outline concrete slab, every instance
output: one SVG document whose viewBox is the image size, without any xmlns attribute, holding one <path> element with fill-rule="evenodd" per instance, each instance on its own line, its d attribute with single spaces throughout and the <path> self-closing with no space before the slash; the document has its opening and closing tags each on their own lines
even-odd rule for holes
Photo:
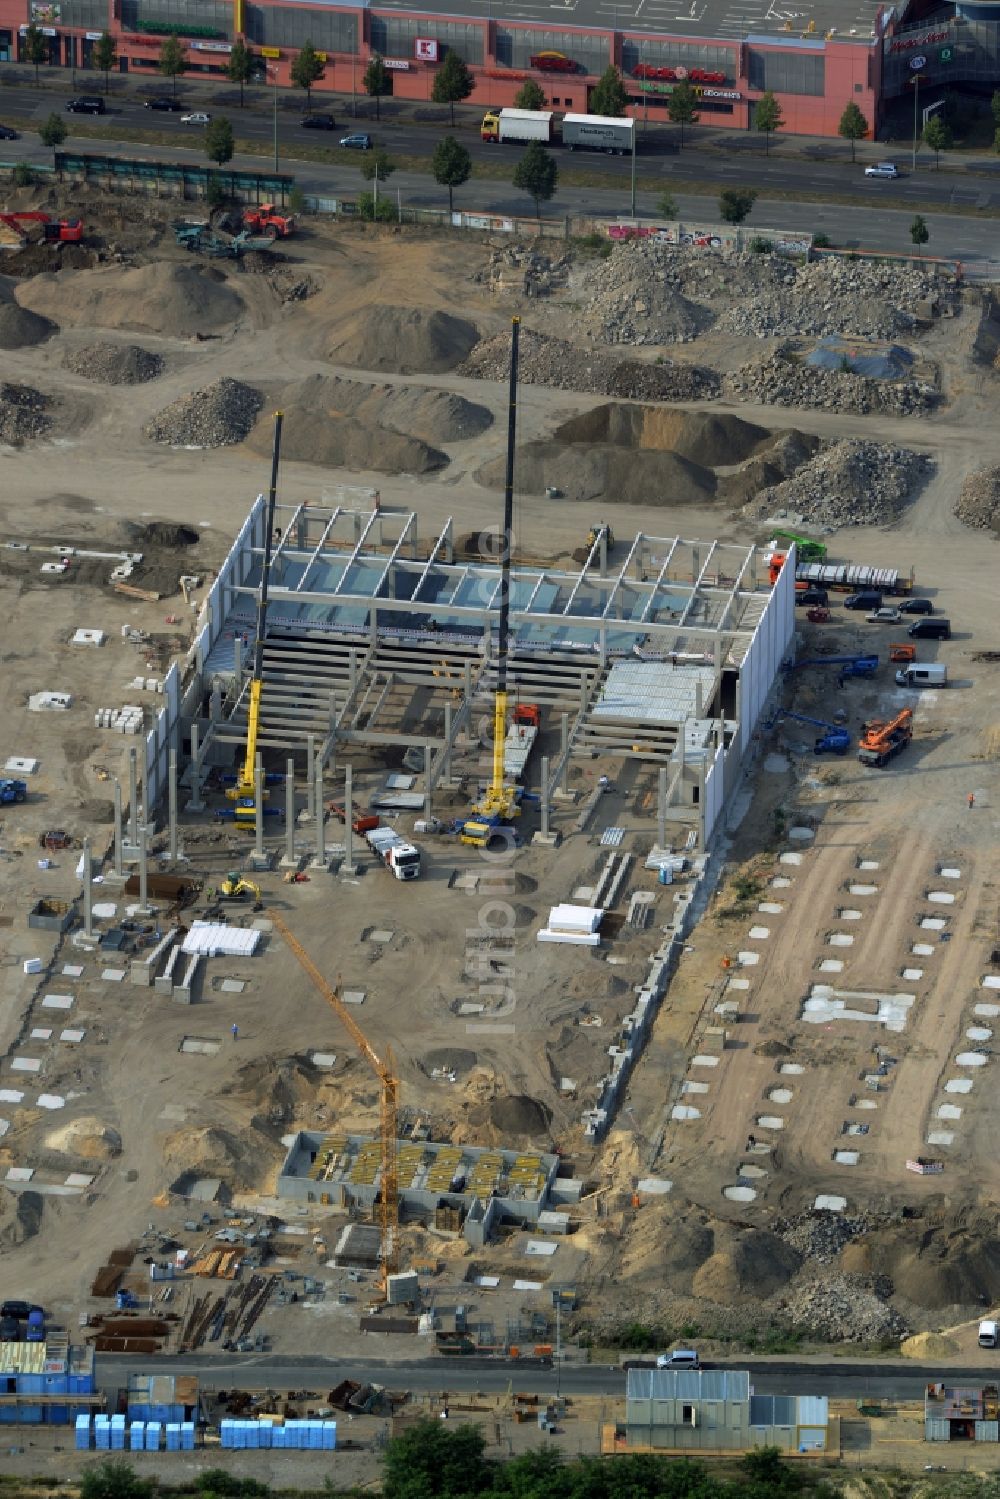
<svg viewBox="0 0 1000 1499">
<path fill-rule="evenodd" d="M 971 1026 L 966 1029 L 965 1034 L 966 1038 L 974 1041 L 985 1041 L 990 1039 L 993 1034 L 992 1028 L 981 1026 Z"/>
<path fill-rule="evenodd" d="M 920 925 L 920 929 L 925 930 L 940 931 L 944 929 L 947 924 L 945 918 L 929 917 L 921 918 Z"/>
<path fill-rule="evenodd" d="M 776 889 L 786 889 L 791 887 L 793 883 L 792 879 L 786 876 L 779 875 L 772 878 L 769 882 L 769 888 Z"/>
<path fill-rule="evenodd" d="M 857 1165 L 860 1159 L 860 1152 L 851 1150 L 838 1150 L 834 1152 L 833 1158 L 836 1163 L 844 1165 Z"/>
<path fill-rule="evenodd" d="M 700 1110 L 689 1105 L 676 1105 L 672 1108 L 671 1115 L 671 1119 L 675 1121 L 686 1121 L 698 1119 L 702 1116 Z"/>
<path fill-rule="evenodd" d="M 973 1005 L 973 1011 L 974 1015 L 986 1018 L 995 1018 L 1000 1016 L 1000 1004 L 980 1002 Z"/>
<path fill-rule="evenodd" d="M 17 1056 L 12 1058 L 10 1063 L 12 1070 L 20 1072 L 33 1073 L 38 1073 L 41 1069 L 42 1063 L 40 1059 L 23 1056 Z"/>
<path fill-rule="evenodd" d="M 789 1088 L 778 1086 L 769 1090 L 766 1096 L 769 1102 L 779 1105 L 784 1105 L 790 1103 L 793 1097 L 793 1090 Z"/>
<path fill-rule="evenodd" d="M 880 1024 L 890 1031 L 904 1031 L 908 1014 L 915 1001 L 915 995 L 901 992 L 891 993 L 872 991 L 841 991 L 826 985 L 814 984 L 809 997 L 804 1002 L 801 1014 L 804 1023 L 827 1024 L 835 1020 L 848 1020 Z M 863 1009 L 857 1007 L 863 1002 L 876 1007 Z"/>
<path fill-rule="evenodd" d="M 914 981 L 918 980 L 923 977 L 924 970 L 921 968 L 905 968 L 901 971 L 902 976 L 905 980 Z"/>
<path fill-rule="evenodd" d="M 857 897 L 869 897 L 877 894 L 879 887 L 873 884 L 857 883 L 851 883 L 848 888 L 850 894 Z"/>
<path fill-rule="evenodd" d="M 82 977 L 84 970 L 83 965 L 67 964 L 62 967 L 61 972 L 63 976 L 74 978 Z"/>
<path fill-rule="evenodd" d="M 947 891 L 931 891 L 926 895 L 929 902 L 937 904 L 954 904 L 956 900 L 956 896 L 953 892 Z"/>
<path fill-rule="evenodd" d="M 945 1103 L 939 1106 L 936 1111 L 936 1117 L 944 1120 L 956 1120 L 960 1118 L 962 1114 L 961 1106 Z"/>
<path fill-rule="evenodd" d="M 859 921 L 863 918 L 863 912 L 855 908 L 840 908 L 837 914 L 839 919 L 850 922 Z"/>
<path fill-rule="evenodd" d="M 845 966 L 843 961 L 838 959 L 823 959 L 819 965 L 819 971 L 823 972 L 836 973 L 842 972 Z"/>
<path fill-rule="evenodd" d="M 759 963 L 760 957 L 760 953 L 753 951 L 740 951 L 737 955 L 739 963 L 744 967 L 753 966 Z"/>
<path fill-rule="evenodd" d="M 310 1059 L 314 1066 L 321 1068 L 330 1068 L 335 1064 L 337 1057 L 335 1053 L 315 1051 L 310 1054 Z"/>
<path fill-rule="evenodd" d="M 34 1174 L 34 1168 L 15 1167 L 13 1166 L 8 1169 L 5 1180 L 12 1182 L 30 1182 Z"/>
<path fill-rule="evenodd" d="M 948 1080 L 944 1086 L 944 1092 L 951 1094 L 967 1094 L 972 1091 L 973 1083 L 973 1078 L 959 1078 Z"/>
<path fill-rule="evenodd" d="M 113 983 L 119 983 L 123 981 L 125 977 L 125 970 L 106 969 L 102 971 L 101 977 L 104 982 Z"/>
<path fill-rule="evenodd" d="M 10 1127 L 10 1121 L 5 1119 L 0 1118 L 0 1138 L 6 1135 Z"/>
<path fill-rule="evenodd" d="M 880 865 L 879 861 L 868 859 L 859 859 L 856 866 L 859 871 L 871 872 L 879 869 Z"/>
<path fill-rule="evenodd" d="M 51 1039 L 53 1032 L 52 1028 L 46 1027 L 36 1027 L 31 1030 L 30 1035 L 30 1039 L 45 1040 Z"/>
<path fill-rule="evenodd" d="M 945 1130 L 930 1130 L 927 1135 L 927 1143 L 931 1145 L 942 1146 L 950 1146 L 953 1142 L 955 1137 L 954 1132 Z"/>
<path fill-rule="evenodd" d="M 0 1101 L 10 1104 L 20 1104 L 24 1098 L 24 1092 L 20 1090 L 7 1088 L 2 1088 L 0 1091 Z"/>
<path fill-rule="evenodd" d="M 246 985 L 244 981 L 232 979 L 227 979 L 222 981 L 220 986 L 221 992 L 229 994 L 240 994 L 244 992 Z"/>
<path fill-rule="evenodd" d="M 925 943 L 916 943 L 911 946 L 911 953 L 915 956 L 924 956 L 922 957 L 932 956 L 936 950 L 935 946 Z"/>
<path fill-rule="evenodd" d="M 961 869 L 957 867 L 942 867 L 938 872 L 940 877 L 944 879 L 956 880 L 961 878 Z"/>
<path fill-rule="evenodd" d="M 797 866 L 802 864 L 803 856 L 800 852 L 794 851 L 787 851 L 779 854 L 779 863 L 783 865 L 788 865 Z"/>
<path fill-rule="evenodd" d="M 778 1130 L 783 1129 L 785 1120 L 780 1116 L 766 1115 L 760 1115 L 755 1118 L 755 1127 L 771 1130 Z"/>
<path fill-rule="evenodd" d="M 60 1109 L 65 1106 L 66 1100 L 62 1095 L 54 1094 L 44 1093 L 39 1095 L 36 1101 L 38 1107 L 51 1111 Z"/>
<path fill-rule="evenodd" d="M 648 1195 L 665 1195 L 672 1190 L 673 1182 L 667 1179 L 652 1177 L 647 1177 L 639 1180 L 637 1186 L 637 1190 Z"/>
<path fill-rule="evenodd" d="M 85 1031 L 81 1029 L 65 1029 L 60 1032 L 59 1041 L 69 1044 L 80 1044 L 84 1039 L 85 1035 Z"/>
<path fill-rule="evenodd" d="M 705 1094 L 709 1092 L 709 1083 L 685 1079 L 681 1085 L 681 1093 L 686 1095 L 691 1094 Z"/>
<path fill-rule="evenodd" d="M 956 1054 L 955 1061 L 957 1065 L 966 1067 L 979 1068 L 985 1066 L 987 1061 L 987 1057 L 981 1053 L 976 1051 L 967 1051 Z"/>
<path fill-rule="evenodd" d="M 691 1066 L 707 1067 L 712 1068 L 717 1067 L 720 1058 L 716 1055 L 699 1054 L 692 1057 Z"/>
<path fill-rule="evenodd" d="M 784 908 L 782 904 L 778 902 L 765 901 L 758 904 L 757 909 L 758 913 L 763 914 L 780 914 Z"/>
<path fill-rule="evenodd" d="M 93 1175 L 73 1172 L 69 1174 L 65 1179 L 64 1186 L 83 1188 L 92 1184 L 95 1178 Z"/>
<path fill-rule="evenodd" d="M 370 932 L 368 939 L 371 943 L 382 945 L 387 944 L 393 940 L 395 934 L 393 930 L 383 929 L 375 929 Z"/>
<path fill-rule="evenodd" d="M 70 995 L 47 994 L 43 998 L 41 1002 L 43 1008 L 62 1010 L 69 1010 L 74 1005 L 74 997 Z"/>
<path fill-rule="evenodd" d="M 726 989 L 727 994 L 731 991 L 746 992 L 751 988 L 751 980 L 747 978 L 737 977 L 729 978 Z"/>
<path fill-rule="evenodd" d="M 343 992 L 341 996 L 342 1000 L 345 1004 L 356 1005 L 360 1005 L 364 1003 L 366 996 L 366 991 L 349 990 Z"/>
<path fill-rule="evenodd" d="M 549 1258 L 555 1254 L 559 1246 L 551 1241 L 531 1239 L 527 1241 L 523 1251 L 527 1256 L 543 1257 Z"/>
<path fill-rule="evenodd" d="M 221 1046 L 221 1042 L 213 1039 L 193 1037 L 183 1037 L 179 1047 L 180 1052 L 185 1054 L 206 1055 L 210 1056 L 217 1054 Z"/>
<path fill-rule="evenodd" d="M 855 939 L 853 934 L 845 933 L 835 932 L 830 934 L 827 940 L 828 944 L 837 947 L 845 947 L 853 945 Z"/>
<path fill-rule="evenodd" d="M 757 1190 L 751 1186 L 739 1185 L 726 1186 L 723 1190 L 723 1195 L 727 1200 L 741 1202 L 751 1202 L 757 1197 Z"/>
<path fill-rule="evenodd" d="M 784 1062 L 779 1067 L 779 1075 L 786 1076 L 799 1076 L 805 1073 L 805 1065 L 792 1062 Z"/>
<path fill-rule="evenodd" d="M 1000 975 L 995 975 L 992 974 L 984 976 L 982 983 L 982 987 L 986 989 L 993 989 L 1000 990 Z"/>
<path fill-rule="evenodd" d="M 770 936 L 770 928 L 762 926 L 754 926 L 750 928 L 748 935 L 751 940 L 767 940 Z"/>
<path fill-rule="evenodd" d="M 847 1205 L 847 1198 L 832 1194 L 820 1194 L 814 1200 L 813 1208 L 817 1211 L 843 1212 Z"/>
<path fill-rule="evenodd" d="M 113 920 L 117 913 L 117 905 L 113 902 L 95 902 L 93 909 L 93 915 L 96 920 Z"/>
<path fill-rule="evenodd" d="M 858 1110 L 869 1111 L 875 1111 L 878 1107 L 876 1099 L 867 1098 L 854 1098 L 851 1102 L 851 1107 Z"/>
</svg>

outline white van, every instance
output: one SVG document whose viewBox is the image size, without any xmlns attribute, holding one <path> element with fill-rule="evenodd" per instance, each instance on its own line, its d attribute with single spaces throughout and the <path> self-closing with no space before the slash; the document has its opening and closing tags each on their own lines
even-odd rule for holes
<svg viewBox="0 0 1000 1499">
<path fill-rule="evenodd" d="M 945 688 L 948 684 L 947 665 L 938 663 L 912 663 L 898 669 L 895 676 L 896 685 L 920 688 Z"/>
<path fill-rule="evenodd" d="M 978 1342 L 980 1347 L 992 1349 L 998 1346 L 998 1324 L 996 1320 L 984 1320 L 979 1323 Z"/>
</svg>

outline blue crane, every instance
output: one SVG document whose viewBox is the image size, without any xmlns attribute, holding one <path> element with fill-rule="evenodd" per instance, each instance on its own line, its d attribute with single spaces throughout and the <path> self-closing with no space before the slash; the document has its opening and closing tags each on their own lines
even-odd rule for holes
<svg viewBox="0 0 1000 1499">
<path fill-rule="evenodd" d="M 832 753 L 845 756 L 851 747 L 851 735 L 847 729 L 839 725 L 781 708 L 767 725 L 768 730 L 772 728 L 784 717 L 798 722 L 809 724 L 824 730 L 823 734 L 816 737 L 813 748 L 815 754 Z"/>
<path fill-rule="evenodd" d="M 849 656 L 825 656 L 800 660 L 790 663 L 788 670 L 794 670 L 817 666 L 840 666 L 839 681 L 841 686 L 846 678 L 870 678 L 875 676 L 879 663 L 879 657 L 875 655 L 851 655 Z"/>
</svg>

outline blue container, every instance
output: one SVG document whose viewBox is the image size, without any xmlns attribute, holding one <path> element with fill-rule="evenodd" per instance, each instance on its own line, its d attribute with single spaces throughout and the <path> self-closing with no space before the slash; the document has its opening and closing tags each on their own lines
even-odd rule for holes
<svg viewBox="0 0 1000 1499">
<path fill-rule="evenodd" d="M 69 1392 L 76 1394 L 94 1393 L 94 1376 L 90 1373 L 70 1373 L 69 1378 Z"/>
<path fill-rule="evenodd" d="M 144 1450 L 144 1435 L 145 1429 L 144 1422 L 139 1420 L 135 1420 L 130 1423 L 129 1430 L 129 1446 L 131 1451 L 139 1451 Z"/>
<path fill-rule="evenodd" d="M 91 1435 L 90 1431 L 91 1419 L 89 1414 L 82 1414 L 77 1416 L 75 1424 L 75 1449 L 89 1451 L 91 1444 Z"/>
<path fill-rule="evenodd" d="M 115 1414 L 110 1417 L 110 1423 L 112 1430 L 124 1430 L 127 1418 L 124 1414 Z"/>
<path fill-rule="evenodd" d="M 70 1406 L 47 1406 L 42 1419 L 49 1424 L 58 1424 L 63 1425 L 69 1423 L 70 1419 Z"/>
<path fill-rule="evenodd" d="M 165 1426 L 166 1450 L 174 1452 L 180 1451 L 181 1445 L 181 1429 L 179 1423 L 169 1423 Z"/>
<path fill-rule="evenodd" d="M 128 1415 L 131 1420 L 144 1422 L 151 1418 L 150 1409 L 147 1405 L 139 1403 L 130 1403 L 128 1406 Z"/>
<path fill-rule="evenodd" d="M 323 1443 L 322 1439 L 323 1427 L 322 1421 L 317 1420 L 309 1422 L 309 1448 L 312 1450 L 321 1450 Z"/>
<path fill-rule="evenodd" d="M 99 1426 L 95 1424 L 95 1429 L 94 1433 L 95 1441 L 95 1446 L 97 1450 L 109 1450 L 110 1446 L 110 1425 Z"/>
<path fill-rule="evenodd" d="M 277 1449 L 284 1450 L 286 1446 L 286 1436 L 284 1426 L 273 1424 L 270 1436 L 270 1444 L 272 1449 Z"/>
<path fill-rule="evenodd" d="M 328 1420 L 323 1422 L 323 1450 L 336 1450 L 337 1421 L 333 1420 Z"/>
<path fill-rule="evenodd" d="M 232 1420 L 228 1419 L 222 1419 L 220 1426 L 220 1445 L 224 1448 L 229 1449 L 235 1446 L 234 1436 L 232 1428 L 234 1424 Z"/>
<path fill-rule="evenodd" d="M 45 1376 L 40 1374 L 21 1374 L 16 1376 L 16 1387 L 17 1393 L 30 1394 L 40 1394 L 45 1392 Z"/>
<path fill-rule="evenodd" d="M 183 1422 L 181 1425 L 181 1450 L 186 1451 L 190 1451 L 194 1450 L 195 1442 L 195 1428 L 193 1422 Z"/>
<path fill-rule="evenodd" d="M 257 1427 L 258 1447 L 262 1449 L 270 1449 L 272 1446 L 272 1423 L 267 1421 L 259 1421 Z"/>
<path fill-rule="evenodd" d="M 146 1424 L 145 1439 L 145 1451 L 158 1451 L 160 1447 L 161 1433 L 161 1425 L 157 1422 L 150 1422 Z"/>
<path fill-rule="evenodd" d="M 68 1375 L 63 1374 L 49 1374 L 41 1376 L 44 1382 L 43 1386 L 45 1393 L 52 1395 L 68 1394 L 70 1388 Z"/>
</svg>

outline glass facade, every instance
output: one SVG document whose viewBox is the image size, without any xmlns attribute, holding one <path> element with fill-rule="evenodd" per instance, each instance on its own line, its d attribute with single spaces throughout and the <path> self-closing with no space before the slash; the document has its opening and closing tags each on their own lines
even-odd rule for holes
<svg viewBox="0 0 1000 1499">
<path fill-rule="evenodd" d="M 414 59 L 416 38 L 437 39 L 441 44 L 441 51 L 450 50 L 470 65 L 482 65 L 484 60 L 483 26 L 462 21 L 424 20 L 382 13 L 371 15 L 371 49 L 384 57 Z"/>
<path fill-rule="evenodd" d="M 748 48 L 748 82 L 751 89 L 793 95 L 823 96 L 825 92 L 825 57 L 820 53 L 764 52 L 752 46 Z"/>
</svg>

